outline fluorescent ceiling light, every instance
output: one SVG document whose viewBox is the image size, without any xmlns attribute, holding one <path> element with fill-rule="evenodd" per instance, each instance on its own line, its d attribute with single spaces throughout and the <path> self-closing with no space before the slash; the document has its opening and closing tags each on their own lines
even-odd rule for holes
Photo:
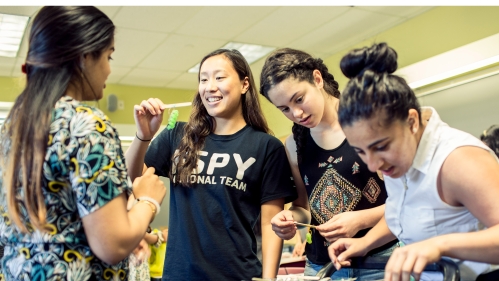
<svg viewBox="0 0 499 281">
<path fill-rule="evenodd" d="M 256 61 L 265 56 L 276 48 L 272 47 L 268 47 L 266 46 L 249 44 L 233 42 L 229 42 L 220 49 L 235 49 L 239 51 L 245 58 L 249 65 Z M 200 62 L 193 67 L 188 70 L 189 73 L 199 73 Z"/>
<path fill-rule="evenodd" d="M 457 68 L 446 72 L 435 75 L 415 82 L 409 83 L 409 86 L 413 89 L 420 88 L 427 85 L 453 77 L 466 73 L 494 64 L 499 62 L 499 55 L 489 58 Z"/>
<path fill-rule="evenodd" d="M 463 74 L 498 63 L 499 63 L 499 33 L 463 46 L 399 69 L 395 73 L 405 79 L 411 88 L 416 89 L 448 79 Z"/>
<path fill-rule="evenodd" d="M 23 16 L 12 15 L 4 14 L 0 14 L 0 56 L 11 57 L 16 57 L 29 19 L 29 17 Z"/>
</svg>

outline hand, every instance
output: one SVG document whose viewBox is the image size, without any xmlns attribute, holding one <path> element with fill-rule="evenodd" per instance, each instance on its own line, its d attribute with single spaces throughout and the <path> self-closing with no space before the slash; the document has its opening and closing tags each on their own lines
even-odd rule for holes
<svg viewBox="0 0 499 281">
<path fill-rule="evenodd" d="M 435 239 L 431 239 L 401 247 L 395 249 L 387 263 L 385 270 L 385 280 L 387 281 L 410 280 L 410 275 L 412 274 L 416 281 L 420 279 L 421 274 L 427 264 L 439 261 L 442 254 L 439 249 L 438 245 L 435 241 Z"/>
<path fill-rule="evenodd" d="M 150 197 L 156 200 L 160 204 L 162 203 L 163 199 L 166 194 L 166 189 L 163 182 L 159 178 L 158 176 L 154 174 L 155 168 L 151 167 L 146 170 L 142 176 L 135 179 L 133 183 L 133 192 L 137 199 L 138 198 L 144 196 Z"/>
<path fill-rule="evenodd" d="M 304 253 L 306 244 L 306 240 L 302 241 L 304 242 L 299 241 L 295 244 L 292 255 L 292 257 L 302 257 Z"/>
<path fill-rule="evenodd" d="M 293 215 L 291 211 L 287 210 L 283 210 L 277 214 L 271 219 L 272 229 L 276 234 L 276 235 L 282 239 L 287 240 L 291 239 L 295 236 L 297 228 L 294 223 Z"/>
<path fill-rule="evenodd" d="M 137 247 L 132 252 L 135 257 L 134 261 L 135 265 L 140 265 L 142 262 L 147 261 L 151 253 L 149 247 L 148 243 L 144 240 L 146 239 L 142 239 Z"/>
<path fill-rule="evenodd" d="M 167 242 L 168 238 L 168 228 L 166 228 L 162 230 L 163 236 L 165 243 Z"/>
<path fill-rule="evenodd" d="M 367 252 L 367 246 L 362 238 L 343 238 L 339 239 L 329 246 L 328 249 L 329 256 L 333 264 L 337 270 L 344 266 L 350 266 L 352 257 L 364 256 Z"/>
<path fill-rule="evenodd" d="M 165 106 L 161 100 L 156 98 L 149 98 L 148 101 L 144 100 L 138 105 L 134 105 L 134 117 L 137 127 L 137 134 L 139 138 L 148 140 L 153 138 L 156 133 L 159 129 L 163 120 L 163 113 L 165 109 Z"/>
<path fill-rule="evenodd" d="M 327 222 L 316 227 L 320 234 L 330 243 L 334 242 L 340 238 L 350 238 L 354 236 L 358 231 L 362 229 L 362 225 L 363 219 L 360 217 L 359 212 L 351 211 L 353 212 L 346 212 L 336 215 Z"/>
</svg>

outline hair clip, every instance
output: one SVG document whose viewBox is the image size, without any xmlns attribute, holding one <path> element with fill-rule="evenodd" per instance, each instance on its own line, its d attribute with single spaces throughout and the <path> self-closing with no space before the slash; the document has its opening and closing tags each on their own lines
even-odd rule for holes
<svg viewBox="0 0 499 281">
<path fill-rule="evenodd" d="M 179 114 L 178 110 L 175 109 L 174 111 L 173 109 L 169 117 L 168 122 L 167 129 L 170 130 L 174 128 Z"/>
<path fill-rule="evenodd" d="M 21 69 L 24 74 L 26 74 L 27 73 L 26 68 L 26 63 L 25 63 L 21 65 Z"/>
</svg>

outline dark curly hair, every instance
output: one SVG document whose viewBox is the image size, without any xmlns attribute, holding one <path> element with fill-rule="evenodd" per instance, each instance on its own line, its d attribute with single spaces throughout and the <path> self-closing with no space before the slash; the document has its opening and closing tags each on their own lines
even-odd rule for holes
<svg viewBox="0 0 499 281">
<path fill-rule="evenodd" d="M 283 48 L 275 51 L 267 57 L 260 76 L 260 93 L 270 101 L 268 94 L 271 88 L 285 80 L 291 78 L 301 81 L 306 81 L 314 85 L 313 70 L 319 70 L 324 80 L 324 88 L 327 94 L 339 98 L 340 94 L 338 87 L 338 83 L 320 58 L 314 58 L 308 53 L 298 50 L 287 48 Z M 310 129 L 295 123 L 294 122 L 292 129 L 294 139 L 296 143 L 298 162 L 301 162 L 302 151 L 305 146 L 306 137 L 309 133 Z"/>
<path fill-rule="evenodd" d="M 480 140 L 485 143 L 488 147 L 492 149 L 498 158 L 499 158 L 499 125 L 492 125 L 480 135 Z"/>
<path fill-rule="evenodd" d="M 349 126 L 354 122 L 361 119 L 369 119 L 374 113 L 383 112 L 385 117 L 384 124 L 389 124 L 395 120 L 407 120 L 409 109 L 416 109 L 419 115 L 419 120 L 421 123 L 421 113 L 419 103 L 414 93 L 403 78 L 392 74 L 397 68 L 397 54 L 395 50 L 390 47 L 385 43 L 379 43 L 371 46 L 353 50 L 343 57 L 340 63 L 341 69 L 344 75 L 350 79 L 343 92 L 338 109 L 339 121 L 342 127 Z"/>
</svg>

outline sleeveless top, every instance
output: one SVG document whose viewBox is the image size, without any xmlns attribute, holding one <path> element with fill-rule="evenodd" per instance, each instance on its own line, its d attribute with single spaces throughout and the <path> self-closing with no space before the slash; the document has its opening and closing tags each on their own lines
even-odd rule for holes
<svg viewBox="0 0 499 281">
<path fill-rule="evenodd" d="M 343 212 L 373 208 L 384 204 L 387 196 L 383 181 L 376 173 L 372 173 L 345 139 L 336 149 L 326 150 L 316 144 L 311 135 L 307 133 L 306 143 L 303 150 L 301 162 L 297 164 L 307 191 L 312 216 L 311 225 L 318 225 L 329 221 L 333 216 Z M 320 235 L 318 231 L 312 230 L 312 244 L 306 244 L 306 251 L 307 259 L 316 264 L 325 264 L 330 261 L 327 249 L 328 244 L 324 237 Z M 354 237 L 363 237 L 370 229 L 365 229 L 358 232 Z M 390 243 L 375 250 L 384 250 L 394 243 Z"/>
<path fill-rule="evenodd" d="M 411 167 L 407 173 L 400 178 L 392 178 L 385 176 L 386 187 L 389 195 L 385 208 L 385 218 L 388 226 L 394 235 L 405 244 L 409 244 L 428 239 L 435 236 L 458 232 L 462 233 L 481 230 L 486 227 L 464 207 L 458 207 L 452 206 L 442 201 L 437 191 L 437 178 L 444 161 L 452 151 L 461 146 L 474 146 L 482 148 L 488 151 L 495 157 L 494 153 L 477 138 L 469 134 L 450 127 L 442 121 L 436 111 L 432 107 L 426 108 L 432 111 L 432 115 L 426 127 L 418 146 L 415 158 Z M 461 280 L 475 280 L 477 275 L 499 268 L 490 264 L 452 259 L 459 264 L 461 275 Z"/>
</svg>

